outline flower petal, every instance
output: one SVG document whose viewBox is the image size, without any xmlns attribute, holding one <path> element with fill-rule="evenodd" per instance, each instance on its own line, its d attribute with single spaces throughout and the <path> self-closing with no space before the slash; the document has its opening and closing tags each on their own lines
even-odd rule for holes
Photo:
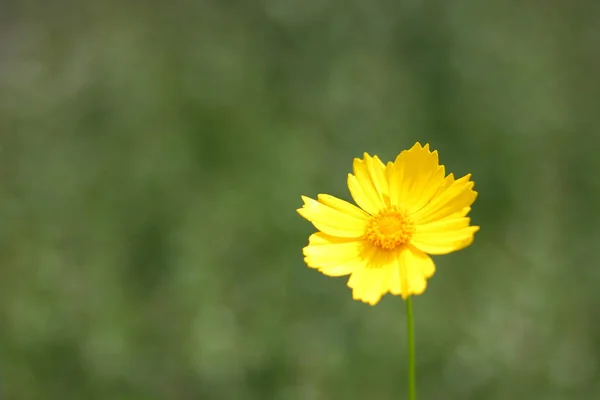
<svg viewBox="0 0 600 400">
<path fill-rule="evenodd" d="M 423 293 L 427 285 L 427 279 L 435 274 L 435 266 L 431 258 L 421 251 L 411 246 L 406 246 L 399 250 L 391 252 L 382 252 L 375 249 L 362 253 L 367 262 L 354 270 L 347 284 L 353 289 L 353 298 L 374 305 L 380 300 L 382 296 L 389 292 L 395 295 L 400 295 L 405 299 L 410 295 L 417 295 Z"/>
<path fill-rule="evenodd" d="M 364 233 L 366 222 L 366 218 L 360 218 L 355 211 L 351 213 L 339 210 L 319 201 L 303 196 L 304 206 L 297 211 L 300 215 L 311 222 L 319 230 L 329 235 L 348 238 L 356 238 L 361 237 Z M 327 202 L 331 203 L 331 198 L 327 198 Z M 338 206 L 342 203 L 335 202 Z M 343 201 L 338 199 L 341 202 Z"/>
<path fill-rule="evenodd" d="M 319 202 L 331 207 L 339 211 L 349 214 L 361 219 L 365 219 L 369 217 L 369 214 L 363 210 L 350 203 L 330 195 L 324 194 L 319 194 L 317 198 Z"/>
<path fill-rule="evenodd" d="M 386 206 L 386 198 L 389 198 L 389 192 L 387 180 L 385 176 L 385 166 L 379 158 L 370 156 L 364 152 L 364 159 L 354 158 L 353 167 L 354 175 L 349 173 L 348 180 L 348 186 L 351 194 L 356 203 L 363 209 L 373 215 Z"/>
<path fill-rule="evenodd" d="M 366 165 L 368 170 L 375 189 L 378 193 L 381 200 L 383 200 L 384 205 L 389 206 L 389 186 L 388 181 L 386 177 L 386 167 L 380 159 L 376 156 L 371 157 L 365 153 L 364 157 L 364 161 Z"/>
<path fill-rule="evenodd" d="M 431 152 L 427 143 L 423 148 L 418 142 L 411 149 L 401 152 L 396 159 L 392 168 L 390 175 L 390 200 L 392 205 L 404 209 L 410 214 L 417 211 L 430 201 L 437 192 L 444 181 L 444 167 L 439 164 L 438 155 L 437 151 Z"/>
<path fill-rule="evenodd" d="M 348 286 L 353 289 L 353 298 L 374 305 L 389 291 L 391 274 L 396 261 L 395 252 L 383 251 L 364 242 L 361 252 L 364 263 L 362 267 L 356 269 L 352 274 L 348 282 Z"/>
<path fill-rule="evenodd" d="M 433 276 L 436 270 L 435 264 L 431 258 L 426 254 L 411 246 L 408 247 L 414 259 L 416 265 L 418 265 L 421 272 L 425 278 L 429 278 Z"/>
<path fill-rule="evenodd" d="M 317 269 L 324 274 L 330 276 L 341 276 L 349 274 L 364 264 L 364 260 L 361 256 L 361 242 L 353 239 L 334 237 L 321 232 L 313 234 L 309 238 L 309 245 L 303 248 L 303 252 L 306 264 L 311 268 Z"/>
<path fill-rule="evenodd" d="M 452 214 L 459 213 L 474 202 L 478 194 L 473 189 L 474 183 L 469 180 L 471 175 L 469 174 L 451 183 L 451 175 L 445 179 L 444 183 L 440 188 L 431 201 L 411 216 L 416 224 L 424 224 L 445 218 Z"/>
<path fill-rule="evenodd" d="M 393 294 L 400 294 L 404 300 L 411 295 L 417 295 L 423 293 L 427 286 L 427 278 L 431 277 L 435 272 L 435 265 L 430 257 L 426 254 L 411 246 L 406 246 L 398 253 L 394 284 L 390 290 Z"/>
<path fill-rule="evenodd" d="M 445 254 L 462 249 L 470 245 L 474 238 L 474 233 L 479 230 L 479 226 L 467 226 L 460 228 L 451 229 L 451 223 L 447 227 L 443 227 L 438 231 L 433 230 L 429 232 L 417 233 L 413 234 L 411 241 L 412 245 L 422 251 L 431 254 Z M 465 222 L 462 219 L 452 220 L 457 227 Z"/>
<path fill-rule="evenodd" d="M 390 161 L 386 164 L 385 171 L 385 176 L 388 181 L 388 187 L 392 176 L 393 166 L 394 168 L 394 163 Z"/>
<path fill-rule="evenodd" d="M 460 216 L 460 214 L 453 214 L 443 219 L 432 222 L 426 224 L 416 225 L 414 234 L 429 233 L 436 233 L 452 231 L 463 228 L 468 227 L 470 223 L 470 218 Z"/>
<path fill-rule="evenodd" d="M 382 296 L 388 292 L 389 279 L 391 268 L 376 268 L 362 267 L 353 272 L 348 282 L 348 286 L 353 289 L 353 299 L 360 300 L 369 304 L 374 305 L 378 303 Z"/>
</svg>

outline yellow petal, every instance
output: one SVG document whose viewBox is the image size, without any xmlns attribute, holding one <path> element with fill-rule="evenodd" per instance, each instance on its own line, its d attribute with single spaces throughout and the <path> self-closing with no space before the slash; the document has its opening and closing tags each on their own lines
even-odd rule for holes
<svg viewBox="0 0 600 400">
<path fill-rule="evenodd" d="M 467 226 L 465 227 L 452 229 L 449 227 L 442 227 L 437 231 L 433 230 L 431 231 L 413 234 L 410 242 L 415 247 L 424 252 L 431 254 L 445 254 L 462 249 L 471 244 L 474 238 L 474 233 L 479 230 L 479 226 Z M 458 219 L 456 223 L 457 228 L 463 222 Z"/>
<path fill-rule="evenodd" d="M 454 184 L 455 180 L 454 175 L 455 174 L 451 173 L 449 175 L 444 178 L 444 180 L 440 186 L 434 197 L 438 194 L 444 191 Z"/>
<path fill-rule="evenodd" d="M 445 183 L 439 191 L 434 196 L 431 201 L 411 216 L 416 224 L 424 224 L 445 218 L 453 214 L 462 212 L 465 208 L 470 206 L 475 200 L 478 194 L 473 189 L 474 183 L 470 180 L 470 174 L 467 175 L 450 183 L 450 179 L 446 178 Z"/>
<path fill-rule="evenodd" d="M 317 198 L 319 202 L 320 202 L 337 210 L 354 216 L 361 219 L 367 219 L 370 215 L 363 210 L 350 203 L 330 195 L 324 194 L 319 194 Z"/>
<path fill-rule="evenodd" d="M 382 161 L 376 156 L 371 157 L 365 153 L 364 156 L 364 162 L 366 166 L 375 189 L 379 195 L 380 200 L 382 200 L 385 206 L 389 205 L 389 187 L 385 172 L 386 168 Z"/>
<path fill-rule="evenodd" d="M 392 294 L 400 294 L 404 300 L 411 295 L 419 295 L 425 291 L 427 284 L 427 278 L 431 277 L 435 272 L 435 265 L 428 255 L 411 246 L 407 246 L 399 252 L 397 259 L 397 272 L 395 276 L 399 277 L 400 282 L 391 287 Z"/>
<path fill-rule="evenodd" d="M 418 142 L 409 150 L 401 152 L 396 159 L 391 170 L 389 186 L 391 204 L 405 210 L 411 214 L 417 211 L 430 201 L 437 192 L 444 181 L 444 167 L 439 165 L 438 156 L 437 151 L 431 152 L 427 143 L 423 148 Z"/>
<path fill-rule="evenodd" d="M 357 268 L 363 265 L 364 261 L 361 255 L 361 242 L 353 239 L 334 237 L 321 232 L 313 234 L 309 238 L 309 245 L 303 249 L 306 264 L 311 268 L 317 269 L 324 274 L 330 276 L 341 276 L 350 274 Z"/>
<path fill-rule="evenodd" d="M 376 213 L 386 206 L 386 198 L 389 198 L 389 192 L 387 180 L 385 176 L 385 167 L 379 158 L 370 156 L 364 152 L 364 159 L 354 158 L 353 167 L 354 175 L 349 173 L 348 180 L 348 186 L 351 194 L 356 203 L 363 209 L 371 214 Z"/>
<path fill-rule="evenodd" d="M 471 207 L 464 207 L 464 208 L 454 213 L 445 218 L 447 218 L 451 219 L 452 218 L 458 218 L 466 216 L 471 210 Z"/>
<path fill-rule="evenodd" d="M 391 270 L 390 268 L 376 268 L 362 267 L 353 272 L 348 282 L 348 286 L 353 289 L 352 293 L 355 300 L 360 300 L 371 305 L 377 304 L 383 295 L 388 292 L 387 288 L 389 284 L 389 277 Z"/>
<path fill-rule="evenodd" d="M 366 218 L 361 218 L 357 216 L 355 212 L 350 213 L 337 209 L 318 201 L 302 196 L 305 205 L 297 211 L 300 215 L 311 222 L 319 230 L 329 235 L 334 236 L 350 238 L 356 238 L 361 237 L 364 233 L 366 222 Z M 328 198 L 328 201 L 332 199 Z"/>
<path fill-rule="evenodd" d="M 387 163 L 385 169 L 385 176 L 388 182 L 388 186 L 391 179 L 394 165 L 394 163 L 390 161 L 390 162 Z"/>
<path fill-rule="evenodd" d="M 457 217 L 456 214 L 452 214 L 452 215 L 446 218 L 425 224 L 417 225 L 415 228 L 415 234 L 428 233 L 436 233 L 452 231 L 466 227 L 468 227 L 470 223 L 470 218 L 466 217 Z"/>
<path fill-rule="evenodd" d="M 416 265 L 418 265 L 421 272 L 425 278 L 429 278 L 433 276 L 436 270 L 435 264 L 434 263 L 430 256 L 411 246 L 408 246 L 414 261 Z"/>
<path fill-rule="evenodd" d="M 366 261 L 364 265 L 359 267 L 354 270 L 348 282 L 348 286 L 353 289 L 353 298 L 374 305 L 380 300 L 382 296 L 389 292 L 396 295 L 400 295 L 405 299 L 410 295 L 417 295 L 423 293 L 427 285 L 427 281 L 435 272 L 435 266 L 431 258 L 421 251 L 411 246 L 406 246 L 395 252 L 370 251 L 362 254 Z"/>
<path fill-rule="evenodd" d="M 355 269 L 348 282 L 348 286 L 353 289 L 353 298 L 373 305 L 377 303 L 383 295 L 389 291 L 391 274 L 396 263 L 396 259 L 395 252 L 383 251 L 364 242 L 361 251 L 361 256 L 364 261 L 363 266 Z"/>
</svg>

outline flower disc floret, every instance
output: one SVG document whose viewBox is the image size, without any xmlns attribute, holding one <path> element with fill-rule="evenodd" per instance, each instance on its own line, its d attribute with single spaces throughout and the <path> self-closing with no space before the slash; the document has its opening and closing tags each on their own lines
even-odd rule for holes
<svg viewBox="0 0 600 400">
<path fill-rule="evenodd" d="M 389 208 L 371 217 L 367 224 L 364 237 L 368 242 L 377 247 L 384 250 L 394 250 L 407 243 L 408 243 L 414 231 L 414 224 L 410 218 L 405 213 L 394 208 Z"/>
</svg>

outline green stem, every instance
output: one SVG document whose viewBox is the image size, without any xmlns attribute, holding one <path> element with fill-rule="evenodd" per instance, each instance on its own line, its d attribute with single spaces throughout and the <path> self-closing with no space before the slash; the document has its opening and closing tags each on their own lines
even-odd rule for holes
<svg viewBox="0 0 600 400">
<path fill-rule="evenodd" d="M 406 300 L 407 335 L 408 353 L 408 400 L 416 400 L 416 380 L 415 357 L 415 347 L 414 328 L 414 324 L 412 306 L 412 300 L 409 295 Z"/>
</svg>

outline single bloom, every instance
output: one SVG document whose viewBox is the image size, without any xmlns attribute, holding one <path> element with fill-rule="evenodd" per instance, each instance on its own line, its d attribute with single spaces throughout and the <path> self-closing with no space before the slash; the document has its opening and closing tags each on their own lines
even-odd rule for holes
<svg viewBox="0 0 600 400">
<path fill-rule="evenodd" d="M 401 152 L 394 162 L 383 163 L 377 156 L 372 157 L 365 152 L 363 159 L 353 159 L 353 174 L 348 174 L 348 188 L 357 206 L 327 194 L 319 194 L 316 200 L 303 196 L 304 206 L 296 211 L 320 231 L 309 236 L 309 243 L 303 250 L 306 264 L 328 276 L 341 276 L 350 275 L 348 286 L 352 288 L 353 298 L 374 305 L 388 292 L 403 298 L 424 293 L 428 280 L 436 272 L 434 263 L 429 255 L 445 254 L 462 249 L 471 244 L 479 227 L 470 225 L 469 210 L 477 195 L 469 174 L 456 180 L 452 174 L 446 176 L 444 166 L 439 164 L 437 151 L 431 152 L 427 143 L 424 147 L 417 142 L 412 148 Z"/>
</svg>

